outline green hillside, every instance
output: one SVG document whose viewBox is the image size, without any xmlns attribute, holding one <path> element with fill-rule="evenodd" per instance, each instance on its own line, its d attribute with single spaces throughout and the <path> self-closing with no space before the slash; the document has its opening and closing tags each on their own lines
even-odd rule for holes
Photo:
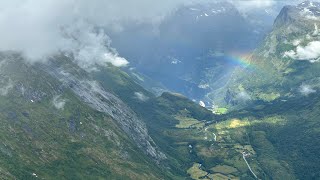
<svg viewBox="0 0 320 180">
<path fill-rule="evenodd" d="M 1 179 L 80 179 L 161 179 L 167 176 L 154 161 L 143 153 L 134 142 L 119 126 L 111 116 L 96 110 L 89 106 L 73 93 L 70 87 L 54 78 L 37 66 L 25 64 L 18 55 L 2 56 L 1 63 L 1 77 L 0 116 L 1 122 L 0 135 L 0 171 Z M 7 61 L 8 57 L 17 59 Z"/>
</svg>

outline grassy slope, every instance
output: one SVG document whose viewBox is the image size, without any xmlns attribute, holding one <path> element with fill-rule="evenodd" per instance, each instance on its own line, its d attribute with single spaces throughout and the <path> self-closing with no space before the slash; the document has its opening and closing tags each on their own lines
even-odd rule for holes
<svg viewBox="0 0 320 180">
<path fill-rule="evenodd" d="M 187 153 L 181 153 L 181 146 L 176 144 L 177 140 L 172 137 L 172 135 L 166 133 L 181 133 L 179 129 L 173 128 L 178 122 L 172 115 L 174 115 L 180 110 L 186 108 L 191 109 L 194 116 L 204 120 L 209 119 L 213 116 L 212 113 L 194 103 L 181 95 L 173 95 L 169 93 L 165 93 L 160 97 L 156 97 L 142 88 L 142 87 L 133 82 L 127 74 L 111 66 L 108 68 L 95 74 L 95 75 L 104 87 L 115 93 L 124 101 L 146 122 L 149 127 L 150 134 L 154 138 L 156 142 L 169 157 L 169 158 L 165 165 L 173 175 L 175 179 L 186 177 L 186 170 L 193 161 L 193 156 Z M 134 92 L 140 92 L 150 98 L 146 101 L 141 101 L 134 96 Z M 183 152 L 186 150 L 185 145 L 183 145 Z M 165 132 L 170 128 L 172 132 Z"/>
<path fill-rule="evenodd" d="M 166 93 L 159 97 L 155 97 L 136 84 L 131 81 L 128 75 L 110 66 L 107 71 L 96 74 L 103 86 L 116 93 L 121 99 L 129 104 L 139 116 L 147 122 L 150 133 L 160 147 L 169 157 L 167 164 L 168 169 L 176 179 L 187 176 L 187 172 L 195 172 L 192 177 L 197 176 L 197 171 L 201 174 L 205 172 L 214 177 L 221 176 L 237 177 L 247 179 L 253 178 L 242 158 L 241 151 L 246 151 L 252 147 L 255 154 L 252 157 L 249 162 L 258 176 L 264 179 L 294 179 L 295 174 L 293 173 L 292 164 L 288 165 L 288 161 L 278 148 L 277 143 L 273 141 L 273 137 L 285 127 L 283 121 L 287 122 L 286 114 L 290 114 L 284 106 L 282 101 L 278 101 L 275 106 L 268 103 L 258 102 L 251 108 L 218 116 L 213 114 L 184 97 L 178 94 Z M 230 173 L 220 174 L 213 171 L 214 167 L 220 167 L 218 165 L 237 170 Z M 141 101 L 134 96 L 134 92 L 141 92 L 150 98 L 146 101 Z M 194 166 L 201 162 L 202 166 L 199 172 Z M 212 132 L 216 133 L 217 137 L 217 142 L 212 141 L 213 137 Z M 237 117 L 240 122 L 231 120 Z M 208 128 L 208 132 L 204 132 L 204 128 Z M 203 138 L 207 136 L 207 141 Z M 193 166 L 193 170 L 189 169 Z"/>
<path fill-rule="evenodd" d="M 45 73 L 35 67 L 28 66 L 18 61 L 14 62 L 10 61 L 9 65 L 2 67 L 0 72 L 2 77 L 10 78 L 15 86 L 5 95 L 0 97 L 0 143 L 0 175 L 2 178 L 15 179 L 33 179 L 37 177 L 48 179 L 138 179 L 154 179 L 165 178 L 159 168 L 144 155 L 118 127 L 110 117 L 95 111 L 80 101 L 69 89 L 50 77 Z M 57 95 L 66 100 L 66 104 L 64 109 L 57 109 L 53 106 L 52 99 Z"/>
</svg>

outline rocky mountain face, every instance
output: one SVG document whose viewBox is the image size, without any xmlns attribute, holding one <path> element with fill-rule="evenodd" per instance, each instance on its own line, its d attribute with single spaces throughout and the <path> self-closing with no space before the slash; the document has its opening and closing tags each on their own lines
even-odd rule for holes
<svg viewBox="0 0 320 180">
<path fill-rule="evenodd" d="M 291 25 L 295 23 L 296 22 L 308 20 L 317 20 L 317 19 L 319 15 L 319 7 L 320 7 L 318 2 L 314 2 L 306 1 L 296 6 L 285 6 L 280 13 L 275 21 L 275 25 L 274 23 L 275 28 L 279 28 L 281 26 Z"/>
<path fill-rule="evenodd" d="M 91 79 L 85 75 L 85 72 L 79 73 L 78 67 L 75 65 L 70 69 L 62 68 L 67 65 L 63 64 L 63 67 L 55 66 L 53 63 L 42 67 L 48 72 L 63 84 L 71 89 L 83 102 L 87 104 L 95 110 L 106 114 L 112 117 L 120 126 L 125 133 L 134 140 L 134 141 L 138 146 L 142 150 L 148 155 L 155 159 L 159 163 L 166 158 L 162 152 L 158 151 L 156 146 L 151 137 L 149 136 L 147 128 L 143 121 L 137 117 L 137 116 L 126 104 L 117 97 L 111 93 L 106 91 L 99 83 Z M 74 71 L 78 71 L 77 76 L 75 76 L 71 73 Z"/>
</svg>

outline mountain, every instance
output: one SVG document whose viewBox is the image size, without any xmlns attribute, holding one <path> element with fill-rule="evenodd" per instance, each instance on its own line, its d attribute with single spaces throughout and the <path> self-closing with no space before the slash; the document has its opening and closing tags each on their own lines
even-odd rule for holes
<svg viewBox="0 0 320 180">
<path fill-rule="evenodd" d="M 156 25 L 127 23 L 121 31 L 108 31 L 112 40 L 112 45 L 118 50 L 121 55 L 130 60 L 131 66 L 136 68 L 138 72 L 162 84 L 165 88 L 185 95 L 191 99 L 199 100 L 203 100 L 205 95 L 211 90 L 206 86 L 210 85 L 213 90 L 225 83 L 232 72 L 236 65 L 230 60 L 230 54 L 241 52 L 247 52 L 254 49 L 271 28 L 272 22 L 269 14 L 260 13 L 259 16 L 251 14 L 243 15 L 233 4 L 225 2 L 218 2 L 220 3 L 198 4 L 188 5 L 182 6 L 163 19 L 160 24 Z M 261 23 L 265 17 L 268 21 Z M 222 82 L 217 85 L 213 82 Z M 137 46 L 131 44 L 137 42 Z"/>
<path fill-rule="evenodd" d="M 319 169 L 320 146 L 319 135 L 320 98 L 317 93 L 319 89 L 319 35 L 318 28 L 320 7 L 318 3 L 305 2 L 296 6 L 287 6 L 283 8 L 276 20 L 273 28 L 263 42 L 243 64 L 232 65 L 230 69 L 224 71 L 227 58 L 220 52 L 206 52 L 196 60 L 207 63 L 200 63 L 202 68 L 210 67 L 205 74 L 210 83 L 216 83 L 216 89 L 208 89 L 209 97 L 214 100 L 215 108 L 211 111 L 199 105 L 182 94 L 166 92 L 166 88 L 139 71 L 141 67 L 118 68 L 109 64 L 98 66 L 93 70 L 79 66 L 72 56 L 62 54 L 50 57 L 47 62 L 37 63 L 30 63 L 18 52 L 0 52 L 0 179 L 191 179 L 316 179 L 320 178 Z M 221 4 L 215 7 L 198 5 L 189 7 L 184 7 L 171 15 L 183 22 L 177 28 L 181 32 L 175 41 L 190 40 L 187 27 L 190 26 L 210 24 L 209 16 L 229 17 L 234 12 L 234 18 L 239 15 L 230 4 Z M 174 65 L 194 64 L 193 59 L 171 59 Z M 195 58 L 203 53 L 195 52 L 204 48 L 196 45 L 194 51 L 184 52 Z M 172 33 L 170 28 L 175 24 L 167 20 L 168 36 Z M 221 57 L 221 62 L 207 62 L 213 57 Z M 176 74 L 169 74 L 162 77 L 174 77 L 179 71 L 172 71 Z M 148 34 L 141 33 L 142 38 L 146 43 Z M 187 17 L 194 17 L 195 21 L 182 20 Z M 183 55 L 185 47 L 175 53 Z M 227 22 L 220 22 L 223 27 L 231 25 Z M 193 32 L 199 31 L 203 28 L 194 27 Z M 155 58 L 155 65 L 160 65 L 159 59 Z M 240 16 L 238 20 L 243 23 L 247 22 Z M 184 44 L 191 48 L 192 42 Z M 198 39 L 203 35 L 199 34 L 194 39 Z M 151 46 L 147 49 L 158 51 Z M 172 43 L 169 37 L 167 46 Z M 219 18 L 212 17 L 216 23 Z M 139 26 L 136 32 L 142 32 Z M 180 28 L 185 23 L 192 23 Z M 155 66 L 154 71 L 162 66 Z M 204 82 L 201 87 L 208 87 Z M 184 45 L 175 43 L 177 47 Z M 141 87 L 142 82 L 147 88 Z M 142 46 L 134 48 L 147 48 Z"/>
<path fill-rule="evenodd" d="M 150 136 L 144 122 L 120 98 L 106 90 L 86 72 L 66 57 L 60 56 L 54 58 L 46 64 L 30 64 L 25 62 L 18 53 L 1 53 L 1 93 L 0 108 L 1 130 L 0 161 L 1 177 L 7 179 L 33 179 L 40 178 L 51 179 L 55 177 L 61 179 L 83 179 L 92 178 L 97 179 L 102 178 L 123 179 L 160 179 L 169 177 L 161 169 L 159 164 L 167 158 L 159 149 Z"/>
<path fill-rule="evenodd" d="M 0 60 L 1 64 L 0 113 L 1 126 L 0 167 L 1 172 L 0 177 L 6 179 L 34 179 L 41 178 L 52 179 L 56 178 L 63 179 L 183 179 L 189 177 L 187 170 L 195 163 L 202 160 L 194 153 L 189 153 L 189 144 L 204 143 L 198 139 L 193 139 L 193 133 L 197 133 L 199 129 L 189 129 L 189 125 L 199 127 L 206 121 L 210 122 L 217 117 L 210 111 L 198 105 L 180 94 L 164 93 L 160 96 L 156 96 L 138 85 L 131 76 L 122 70 L 111 65 L 104 67 L 99 67 L 94 71 L 89 71 L 78 66 L 71 57 L 63 55 L 53 56 L 48 62 L 31 64 L 18 53 L 12 52 L 2 52 Z M 184 133 L 188 139 L 181 139 L 181 136 L 175 136 L 176 133 Z"/>
<path fill-rule="evenodd" d="M 242 126 L 250 126 L 247 130 L 253 146 L 257 153 L 257 158 L 269 178 L 274 177 L 281 179 L 315 179 L 319 178 L 317 162 L 319 161 L 319 143 L 318 139 L 319 119 L 318 113 L 319 100 L 318 96 L 319 86 L 319 71 L 320 67 L 319 62 L 319 35 L 318 28 L 320 21 L 320 3 L 307 1 L 295 6 L 285 6 L 275 20 L 273 29 L 261 45 L 255 50 L 251 56 L 245 60 L 249 63 L 244 67 L 238 67 L 234 72 L 230 80 L 226 86 L 211 94 L 212 97 L 223 106 L 229 107 L 230 113 L 226 114 L 240 119 L 239 124 L 247 122 L 248 124 Z M 265 119 L 270 123 L 274 121 L 274 125 L 256 125 Z M 290 177 L 278 178 L 284 175 L 290 175 Z M 281 175 L 277 174 L 283 172 L 287 172 Z M 256 123 L 255 119 L 260 119 Z"/>
<path fill-rule="evenodd" d="M 63 55 L 52 57 L 49 62 L 44 63 L 28 64 L 18 53 L 1 53 L 1 60 L 1 124 L 1 177 L 8 179 L 31 179 L 56 177 L 60 179 L 106 179 L 182 179 L 190 177 L 194 179 L 230 178 L 235 179 L 240 178 L 251 179 L 256 176 L 270 178 L 278 177 L 287 179 L 294 175 L 286 164 L 277 159 L 277 151 L 273 150 L 264 154 L 268 154 L 267 159 L 259 155 L 261 147 L 274 148 L 262 131 L 264 127 L 277 127 L 279 122 L 282 126 L 285 120 L 280 116 L 263 118 L 264 110 L 247 119 L 243 119 L 250 112 L 257 112 L 251 109 L 240 111 L 234 114 L 216 115 L 185 97 L 175 93 L 164 93 L 160 96 L 155 96 L 133 81 L 132 77 L 120 69 L 112 66 L 100 67 L 95 71 L 87 71 L 78 66 L 70 57 Z M 255 174 L 249 172 L 247 161 Z M 272 167 L 281 171 L 274 174 Z M 251 131 L 256 128 L 261 128 L 259 132 Z M 254 133 L 260 133 L 259 140 Z"/>
<path fill-rule="evenodd" d="M 305 2 L 296 6 L 285 6 L 276 19 L 274 25 L 272 32 L 268 35 L 260 47 L 256 49 L 252 55 L 246 59 L 248 62 L 248 67 L 244 68 L 238 68 L 235 72 L 228 86 L 224 87 L 220 92 L 216 92 L 212 94 L 221 103 L 236 104 L 236 96 L 245 93 L 253 100 L 271 101 L 277 99 L 285 99 L 295 96 L 302 96 L 306 93 L 312 93 L 319 86 L 318 79 L 318 73 L 319 63 L 317 63 L 319 56 L 318 50 L 319 37 L 318 33 L 319 15 L 319 3 Z M 222 91 L 226 96 L 221 96 Z"/>
</svg>

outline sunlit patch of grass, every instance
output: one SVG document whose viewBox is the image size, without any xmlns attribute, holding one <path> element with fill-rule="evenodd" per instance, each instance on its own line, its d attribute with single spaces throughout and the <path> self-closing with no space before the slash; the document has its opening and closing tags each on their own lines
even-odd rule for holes
<svg viewBox="0 0 320 180">
<path fill-rule="evenodd" d="M 213 110 L 212 110 L 214 114 L 219 115 L 227 114 L 228 110 L 227 108 L 217 108 Z"/>
<path fill-rule="evenodd" d="M 187 173 L 189 174 L 192 179 L 196 180 L 205 179 L 202 177 L 205 177 L 208 173 L 205 171 L 204 171 L 201 169 L 200 168 L 201 165 L 198 163 L 194 163 L 192 167 L 188 169 Z"/>
<path fill-rule="evenodd" d="M 286 119 L 280 116 L 273 116 L 271 117 L 267 117 L 263 119 L 258 120 L 254 120 L 244 119 L 243 120 L 237 119 L 232 119 L 225 121 L 219 123 L 215 125 L 215 127 L 217 130 L 228 129 L 233 129 L 238 128 L 251 126 L 261 124 L 268 124 L 279 125 L 283 125 L 287 122 Z"/>
<path fill-rule="evenodd" d="M 250 125 L 250 122 L 246 121 L 242 121 L 238 119 L 233 119 L 230 124 L 229 127 L 233 129 L 236 128 Z"/>
<path fill-rule="evenodd" d="M 220 173 L 217 173 L 209 175 L 210 180 L 211 179 L 218 180 L 239 180 L 239 178 L 232 175 L 227 176 Z"/>
<path fill-rule="evenodd" d="M 259 93 L 257 96 L 258 98 L 264 101 L 269 102 L 273 101 L 277 99 L 281 96 L 279 93 L 271 92 L 273 93 L 267 93 L 269 94 L 265 93 Z"/>
<path fill-rule="evenodd" d="M 241 127 L 249 126 L 250 124 L 251 123 L 247 120 L 233 119 L 232 119 L 230 120 L 229 120 L 216 124 L 216 129 L 220 130 L 221 129 L 233 129 Z"/>
<path fill-rule="evenodd" d="M 196 119 L 188 117 L 179 116 L 175 116 L 175 120 L 176 118 L 179 122 L 180 123 L 176 125 L 176 128 L 202 128 L 204 126 L 204 122 L 202 122 Z"/>
<path fill-rule="evenodd" d="M 204 145 L 197 145 L 196 148 L 197 153 L 202 156 L 207 157 L 212 157 L 218 154 L 218 151 L 220 154 L 221 149 L 216 149 L 208 147 Z"/>
<path fill-rule="evenodd" d="M 227 174 L 225 175 L 230 174 L 236 173 L 239 171 L 235 168 L 227 165 L 219 165 L 217 166 L 216 166 L 210 169 L 214 172 L 217 173 L 218 173 Z"/>
</svg>

